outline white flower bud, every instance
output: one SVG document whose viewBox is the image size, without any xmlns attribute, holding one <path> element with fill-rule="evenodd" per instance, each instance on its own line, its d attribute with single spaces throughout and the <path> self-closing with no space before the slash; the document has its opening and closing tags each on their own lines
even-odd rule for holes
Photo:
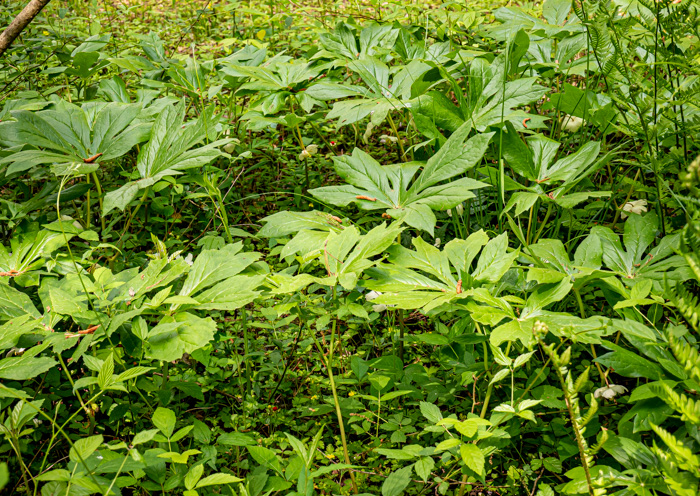
<svg viewBox="0 0 700 496">
<path fill-rule="evenodd" d="M 642 199 L 625 203 L 622 208 L 623 212 L 628 212 L 640 215 L 648 211 L 648 204 L 647 200 Z M 622 212 L 621 218 L 624 219 L 628 217 L 628 215 Z"/>
<path fill-rule="evenodd" d="M 612 399 L 619 394 L 623 394 L 628 391 L 624 386 L 611 384 L 607 386 L 596 389 L 594 393 L 594 398 L 602 397 L 605 399 Z"/>
<path fill-rule="evenodd" d="M 561 121 L 561 126 L 562 130 L 573 133 L 579 130 L 584 123 L 583 119 L 575 116 L 564 114 L 561 118 L 560 123 Z"/>
<path fill-rule="evenodd" d="M 365 296 L 366 301 L 371 301 L 382 295 L 382 293 L 377 291 L 369 291 Z"/>
<path fill-rule="evenodd" d="M 318 152 L 318 146 L 314 144 L 310 144 L 304 148 L 303 149 L 299 156 L 299 160 L 309 158 L 314 155 Z"/>
</svg>

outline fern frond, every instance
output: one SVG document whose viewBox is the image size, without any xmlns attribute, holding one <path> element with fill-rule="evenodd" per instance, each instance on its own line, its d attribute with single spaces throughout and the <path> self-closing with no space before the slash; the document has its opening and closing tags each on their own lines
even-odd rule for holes
<svg viewBox="0 0 700 496">
<path fill-rule="evenodd" d="M 680 252 L 683 255 L 694 274 L 697 281 L 700 282 L 700 233 L 693 222 L 689 222 L 684 229 L 681 237 Z"/>
<path fill-rule="evenodd" d="M 681 420 L 690 422 L 696 425 L 700 425 L 700 402 L 696 402 L 682 394 L 677 393 L 669 386 L 665 382 L 658 385 L 652 385 L 651 388 L 653 392 L 676 411 L 682 414 Z"/>
<path fill-rule="evenodd" d="M 696 347 L 684 342 L 679 339 L 674 337 L 669 332 L 669 343 L 672 353 L 683 368 L 691 377 L 697 381 L 700 381 L 700 353 Z"/>
<path fill-rule="evenodd" d="M 680 284 L 674 287 L 668 286 L 666 288 L 667 297 L 676 307 L 685 320 L 689 323 L 692 328 L 697 331 L 699 329 L 700 317 L 700 300 L 686 288 Z"/>
<path fill-rule="evenodd" d="M 700 476 L 700 459 L 684 444 L 680 441 L 670 432 L 650 422 L 650 426 L 661 439 L 668 448 L 669 452 L 674 456 L 676 465 L 682 469 L 688 470 Z M 656 453 L 658 457 L 660 453 Z"/>
</svg>

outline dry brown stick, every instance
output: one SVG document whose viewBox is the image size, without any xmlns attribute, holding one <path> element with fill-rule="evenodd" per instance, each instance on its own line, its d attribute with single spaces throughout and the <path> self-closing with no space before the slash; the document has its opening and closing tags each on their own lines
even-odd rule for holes
<svg viewBox="0 0 700 496">
<path fill-rule="evenodd" d="M 12 43 L 50 1 L 51 0 L 31 0 L 27 5 L 20 13 L 0 35 L 0 55 L 2 55 L 9 47 Z"/>
</svg>

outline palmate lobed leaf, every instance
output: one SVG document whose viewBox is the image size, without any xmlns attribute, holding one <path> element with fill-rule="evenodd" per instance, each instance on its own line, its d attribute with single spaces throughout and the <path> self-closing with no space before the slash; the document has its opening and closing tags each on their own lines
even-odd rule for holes
<svg viewBox="0 0 700 496">
<path fill-rule="evenodd" d="M 184 353 L 190 353 L 202 347 L 213 339 L 217 324 L 210 318 L 201 318 L 187 312 L 183 312 L 171 317 L 166 317 L 148 333 L 146 356 L 155 360 L 172 361 L 182 358 Z"/>
<path fill-rule="evenodd" d="M 288 257 L 302 249 L 307 262 L 316 258 L 328 276 L 321 278 L 306 274 L 293 275 L 280 273 L 271 276 L 267 279 L 275 288 L 273 293 L 296 292 L 314 282 L 326 286 L 339 284 L 349 291 L 355 287 L 361 274 L 376 263 L 373 258 L 383 253 L 389 246 L 393 244 L 403 229 L 398 221 L 388 225 L 382 223 L 363 235 L 353 226 L 346 227 L 341 230 L 332 229 L 324 223 L 319 224 L 322 230 L 305 229 L 304 226 L 314 227 L 319 226 L 316 220 L 320 212 L 308 212 L 306 217 L 309 221 L 299 222 L 296 225 L 300 232 L 295 236 L 293 248 L 285 255 Z M 307 235 L 318 245 L 315 249 L 309 250 L 303 247 L 308 246 Z M 279 213 L 269 217 L 290 218 Z M 274 228 L 271 233 L 281 232 Z M 305 222 L 311 221 L 310 225 Z"/>
<path fill-rule="evenodd" d="M 206 139 L 209 131 L 215 123 L 212 109 L 207 109 L 200 118 L 187 125 L 183 125 L 185 114 L 185 103 L 181 102 L 175 106 L 165 106 L 155 120 L 148 143 L 142 148 L 137 158 L 137 168 L 141 176 L 139 180 L 130 182 L 117 189 L 106 194 L 103 207 L 103 216 L 115 208 L 122 210 L 134 199 L 140 190 L 149 187 L 165 177 L 180 174 L 182 170 L 198 167 L 208 164 L 218 157 L 224 155 L 220 148 L 231 141 L 231 139 L 218 140 L 196 148 L 192 148 Z"/>
<path fill-rule="evenodd" d="M 335 218 L 329 214 L 317 211 L 305 212 L 298 212 L 282 211 L 263 218 L 262 221 L 266 223 L 259 232 L 259 235 L 265 237 L 281 237 L 300 232 L 302 230 L 309 230 L 325 232 L 340 232 L 343 227 L 337 218 Z"/>
<path fill-rule="evenodd" d="M 408 193 L 409 200 L 413 199 L 428 187 L 461 174 L 474 167 L 481 160 L 494 133 L 487 133 L 479 134 L 467 140 L 469 134 L 472 128 L 470 123 L 465 123 L 451 136 L 435 155 L 428 160 L 423 170 L 411 187 Z"/>
<path fill-rule="evenodd" d="M 141 111 L 141 104 L 129 104 L 93 102 L 84 103 L 81 107 L 61 100 L 52 109 L 35 112 L 23 110 L 11 112 L 15 120 L 2 127 L 6 134 L 5 141 L 9 144 L 23 145 L 30 144 L 44 150 L 23 150 L 11 155 L 0 161 L 0 165 L 4 163 L 11 164 L 6 173 L 10 174 L 27 170 L 41 164 L 82 163 L 90 158 L 93 164 L 116 158 L 126 153 L 137 144 L 147 139 L 150 128 L 149 124 L 134 122 Z"/>
<path fill-rule="evenodd" d="M 362 284 L 370 289 L 387 292 L 375 299 L 375 303 L 395 305 L 399 308 L 410 309 L 420 308 L 427 312 L 445 303 L 473 297 L 486 289 L 480 287 L 498 282 L 509 269 L 519 254 L 518 250 L 507 252 L 508 246 L 507 237 L 505 233 L 489 241 L 487 235 L 481 230 L 469 236 L 468 240 L 453 240 L 441 251 L 419 238 L 413 238 L 414 251 L 399 245 L 392 246 L 388 251 L 388 263 L 382 263 L 365 271 L 371 278 Z M 471 264 L 481 250 L 481 254 L 476 267 L 472 271 Z"/>
<path fill-rule="evenodd" d="M 336 172 L 350 184 L 324 187 L 309 190 L 311 194 L 323 201 L 342 206 L 354 203 L 364 210 L 385 209 L 388 215 L 418 229 L 427 231 L 432 235 L 436 220 L 432 210 L 444 210 L 455 206 L 467 199 L 474 197 L 472 190 L 488 186 L 484 183 L 470 178 L 463 178 L 443 184 L 439 184 L 461 174 L 474 167 L 482 158 L 494 133 L 478 134 L 467 140 L 472 129 L 470 123 L 465 123 L 450 137 L 435 155 L 428 160 L 417 177 L 413 179 L 420 168 L 420 163 L 412 163 L 383 166 L 362 150 L 354 149 L 350 156 L 334 157 Z"/>
<path fill-rule="evenodd" d="M 605 266 L 627 279 L 651 279 L 657 291 L 662 291 L 664 277 L 671 281 L 681 281 L 690 276 L 689 268 L 684 258 L 674 254 L 673 247 L 677 243 L 678 235 L 670 235 L 661 239 L 656 247 L 649 249 L 656 236 L 659 220 L 655 213 L 651 212 L 643 216 L 634 214 L 629 217 L 625 223 L 623 236 L 624 248 L 618 235 L 609 228 L 602 226 L 594 226 L 591 232 L 601 239 L 603 248 L 602 261 Z"/>
</svg>

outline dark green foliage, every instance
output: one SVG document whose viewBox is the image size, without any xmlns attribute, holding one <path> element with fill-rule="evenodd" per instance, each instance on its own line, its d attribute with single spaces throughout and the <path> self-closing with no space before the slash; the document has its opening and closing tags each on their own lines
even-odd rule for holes
<svg viewBox="0 0 700 496">
<path fill-rule="evenodd" d="M 447 3 L 434 9 L 419 2 L 308 3 L 186 2 L 169 5 L 159 2 L 87 5 L 53 1 L 13 46 L 0 70 L 0 426 L 0 490 L 13 494 L 347 495 L 696 495 L 700 484 L 700 188 L 698 7 L 693 1 L 579 2 L 552 0 L 520 7 Z M 2 24 L 21 6 L 15 2 L 0 12 Z"/>
</svg>

